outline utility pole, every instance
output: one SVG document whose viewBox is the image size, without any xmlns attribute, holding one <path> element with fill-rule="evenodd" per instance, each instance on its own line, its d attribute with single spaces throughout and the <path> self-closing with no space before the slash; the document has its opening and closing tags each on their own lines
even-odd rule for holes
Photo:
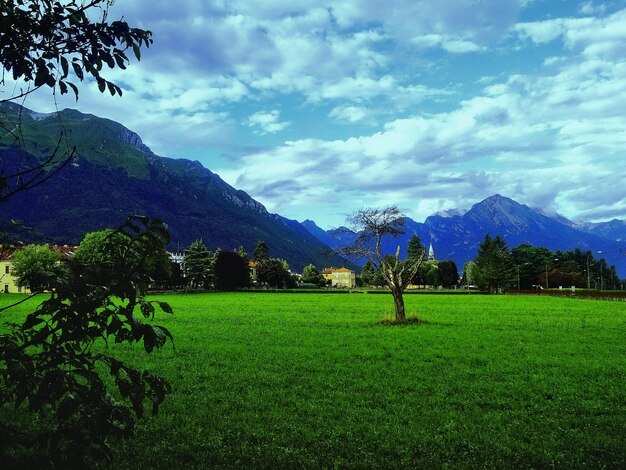
<svg viewBox="0 0 626 470">
<path fill-rule="evenodd" d="M 546 262 L 546 289 L 547 291 L 549 287 L 548 274 L 548 262 Z M 558 258 L 555 258 L 554 261 L 558 261 Z"/>
</svg>

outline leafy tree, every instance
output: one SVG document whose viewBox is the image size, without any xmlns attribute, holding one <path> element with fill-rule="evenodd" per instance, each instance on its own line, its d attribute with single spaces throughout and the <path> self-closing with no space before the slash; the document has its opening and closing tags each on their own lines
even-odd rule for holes
<svg viewBox="0 0 626 470">
<path fill-rule="evenodd" d="M 125 270 L 133 269 L 139 262 L 139 254 L 132 251 L 126 252 L 130 237 L 127 233 L 110 229 L 99 231 L 91 232 L 85 235 L 74 254 L 74 259 L 80 263 L 95 266 L 102 266 L 106 269 Z M 150 275 L 154 278 L 168 278 L 171 274 L 170 258 L 164 247 L 152 253 L 144 261 Z"/>
<path fill-rule="evenodd" d="M 474 270 L 475 265 L 474 261 L 469 261 L 464 264 L 463 270 L 463 274 L 461 284 L 466 287 L 470 286 L 475 285 L 475 281 L 472 274 Z"/>
<path fill-rule="evenodd" d="M 244 246 L 243 247 L 242 245 L 238 247 L 236 251 L 245 261 L 247 263 L 250 261 L 249 258 L 248 254 Z"/>
<path fill-rule="evenodd" d="M 541 247 L 537 247 L 527 244 L 523 244 L 511 250 L 512 261 L 514 266 L 516 279 L 519 273 L 519 278 L 520 288 L 525 289 L 529 289 L 534 285 L 540 284 L 545 284 L 545 268 L 547 264 L 553 264 L 553 260 L 557 257 L 551 250 Z M 515 282 L 517 285 L 517 278 Z"/>
<path fill-rule="evenodd" d="M 192 288 L 205 288 L 211 285 L 214 280 L 213 275 L 213 262 L 214 256 L 212 252 L 203 244 L 202 240 L 196 240 L 185 250 L 182 265 L 183 273 Z"/>
<path fill-rule="evenodd" d="M 33 292 L 41 292 L 48 289 L 57 284 L 59 280 L 65 273 L 64 267 L 60 262 L 61 257 L 59 253 L 50 249 L 46 246 L 32 246 L 15 252 L 13 256 L 13 273 L 17 280 L 18 286 L 28 288 Z"/>
<path fill-rule="evenodd" d="M 405 217 L 395 205 L 381 209 L 375 208 L 358 210 L 348 219 L 352 227 L 352 232 L 357 234 L 353 243 L 338 250 L 340 254 L 358 259 L 364 258 L 369 261 L 381 275 L 386 285 L 391 291 L 394 301 L 396 322 L 405 322 L 406 320 L 403 292 L 411 282 L 423 260 L 423 255 L 411 260 L 400 261 L 400 246 L 397 247 L 395 256 L 383 256 L 381 249 L 382 242 L 385 237 L 396 237 L 403 233 L 402 228 L 405 222 Z"/>
<path fill-rule="evenodd" d="M 426 253 L 426 248 L 421 242 L 420 236 L 414 235 L 409 239 L 407 246 L 407 259 L 412 260 L 416 260 L 424 256 L 424 253 Z"/>
<path fill-rule="evenodd" d="M 419 236 L 413 235 L 409 240 L 407 247 L 407 260 L 411 261 L 415 261 L 425 256 L 426 250 L 425 246 L 422 244 Z M 428 270 L 424 259 L 422 263 L 411 280 L 411 284 L 416 285 L 426 285 L 426 274 Z"/>
<path fill-rule="evenodd" d="M 373 264 L 368 260 L 362 268 L 360 276 L 363 284 L 367 286 L 379 285 L 376 278 L 376 270 Z"/>
<path fill-rule="evenodd" d="M 312 264 L 308 264 L 310 265 L 305 266 L 303 270 L 302 276 L 301 278 L 302 282 L 310 284 L 322 285 L 326 282 L 319 270 Z"/>
<path fill-rule="evenodd" d="M 214 261 L 214 271 L 217 285 L 221 289 L 227 291 L 236 290 L 250 285 L 250 275 L 248 263 L 237 251 L 220 251 L 216 254 Z"/>
<path fill-rule="evenodd" d="M 9 332 L 0 335 L 0 406 L 12 403 L 24 410 L 39 414 L 40 422 L 36 436 L 28 436 L 10 429 L 11 439 L 0 439 L 5 456 L 21 446 L 36 446 L 43 467 L 76 468 L 92 467 L 95 461 L 109 457 L 108 441 L 112 437 L 128 437 L 133 433 L 135 416 L 142 417 L 146 400 L 152 405 L 152 414 L 156 412 L 171 388 L 166 381 L 150 372 L 137 369 L 117 359 L 105 348 L 96 346 L 105 343 L 142 342 L 147 353 L 163 346 L 171 335 L 165 327 L 145 323 L 138 316 L 153 319 L 157 308 L 166 313 L 173 313 L 166 302 L 145 300 L 146 286 L 151 282 L 149 260 L 154 252 L 162 249 L 168 240 L 167 228 L 161 221 L 132 217 L 120 230 L 123 247 L 118 253 L 121 258 L 132 256 L 130 260 L 123 259 L 110 263 L 85 264 L 75 259 L 68 260 L 67 269 L 60 278 L 51 280 L 49 286 L 51 293 L 22 324 L 11 324 Z M 104 379 L 105 369 L 112 380 Z"/>
<path fill-rule="evenodd" d="M 438 264 L 433 262 L 424 262 L 423 266 L 425 270 L 424 275 L 423 273 L 425 284 L 432 287 L 436 287 L 440 285 L 439 271 Z"/>
<path fill-rule="evenodd" d="M 292 284 L 291 276 L 288 270 L 288 266 L 284 260 L 274 258 L 270 258 L 259 262 L 257 269 L 257 275 L 259 282 L 264 283 L 275 288 L 283 288 Z"/>
<path fill-rule="evenodd" d="M 505 241 L 497 235 L 494 239 L 488 233 L 479 246 L 472 271 L 472 276 L 480 289 L 487 289 L 493 292 L 500 292 L 514 281 L 516 274 L 511 255 Z"/>
<path fill-rule="evenodd" d="M 253 260 L 260 263 L 269 259 L 269 254 L 268 256 L 269 250 L 267 245 L 263 240 L 258 241 L 254 251 Z"/>
<path fill-rule="evenodd" d="M 0 103 L 17 100 L 42 87 L 48 87 L 63 94 L 71 91 L 78 100 L 78 86 L 74 83 L 90 77 L 96 82 L 101 92 L 109 91 L 111 95 L 122 95 L 121 88 L 103 76 L 104 67 L 125 69 L 129 61 L 128 50 L 139 60 L 142 47 L 149 47 L 152 43 L 151 32 L 131 27 L 124 21 L 108 21 L 109 0 L 68 1 L 32 0 L 1 0 L 0 8 L 0 62 L 7 75 L 0 79 L 1 91 Z M 38 186 L 60 171 L 73 157 L 75 148 L 63 148 L 64 139 L 61 135 L 52 153 L 33 166 L 19 165 L 17 171 L 4 173 L 0 177 L 0 201 L 6 200 L 17 192 Z M 13 138 L 13 144 L 21 146 L 21 116 L 14 122 L 4 121 L 0 122 L 3 133 Z M 21 88 L 5 81 L 9 77 L 24 84 Z"/>
<path fill-rule="evenodd" d="M 457 267 L 454 261 L 450 260 L 442 260 L 437 262 L 438 270 L 438 278 L 439 284 L 446 288 L 451 288 L 456 287 L 459 281 L 459 277 Z"/>
</svg>

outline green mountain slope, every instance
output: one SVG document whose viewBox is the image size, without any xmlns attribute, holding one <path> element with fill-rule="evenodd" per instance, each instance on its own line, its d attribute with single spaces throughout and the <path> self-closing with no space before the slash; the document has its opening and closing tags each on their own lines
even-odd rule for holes
<svg viewBox="0 0 626 470">
<path fill-rule="evenodd" d="M 327 246 L 312 235 L 299 223 L 268 212 L 265 207 L 245 193 L 230 186 L 196 161 L 162 158 L 151 152 L 137 135 L 116 122 L 70 110 L 63 110 L 58 115 L 43 115 L 12 105 L 0 109 L 5 114 L 1 118 L 9 128 L 16 123 L 20 112 L 24 139 L 22 148 L 17 147 L 5 134 L 0 139 L 1 170 L 6 174 L 19 165 L 34 165 L 53 150 L 62 132 L 69 146 L 76 146 L 76 158 L 55 176 L 39 187 L 19 193 L 0 206 L 0 220 L 19 219 L 32 228 L 29 241 L 77 244 L 86 232 L 121 224 L 130 213 L 160 217 L 168 223 L 172 237 L 171 250 L 181 250 L 200 237 L 211 248 L 232 249 L 242 245 L 251 253 L 258 240 L 265 240 L 270 248 L 270 256 L 285 258 L 294 269 L 299 270 L 309 262 L 319 266 L 347 264 L 337 256 L 326 256 Z"/>
</svg>

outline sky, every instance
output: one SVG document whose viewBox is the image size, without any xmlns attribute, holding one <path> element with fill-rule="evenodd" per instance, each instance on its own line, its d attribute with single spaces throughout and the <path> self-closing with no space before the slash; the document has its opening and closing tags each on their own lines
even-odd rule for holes
<svg viewBox="0 0 626 470">
<path fill-rule="evenodd" d="M 439 210 L 466 208 L 495 193 L 578 220 L 601 221 L 626 216 L 626 1 L 557 0 L 303 0 L 117 0 L 108 16 L 153 31 L 154 45 L 125 70 L 111 70 L 104 75 L 124 89 L 123 98 L 100 94 L 95 83 L 83 83 L 78 103 L 70 96 L 56 97 L 59 108 L 71 107 L 120 122 L 136 132 L 157 155 L 197 160 L 237 188 L 245 191 L 272 211 L 296 220 L 312 219 L 324 228 L 341 225 L 349 213 L 361 208 L 395 204 L 417 222 Z M 24 105 L 42 113 L 55 108 L 49 92 L 32 96 Z"/>
</svg>

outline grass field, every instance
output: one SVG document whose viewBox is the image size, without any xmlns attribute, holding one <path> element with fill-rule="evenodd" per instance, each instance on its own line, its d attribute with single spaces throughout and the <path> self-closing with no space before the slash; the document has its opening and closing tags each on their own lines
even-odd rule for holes
<svg viewBox="0 0 626 470">
<path fill-rule="evenodd" d="M 160 296 L 174 307 L 175 315 L 158 317 L 156 323 L 169 327 L 175 338 L 175 349 L 169 346 L 148 356 L 139 345 L 114 347 L 115 354 L 160 373 L 171 381 L 175 389 L 156 417 L 142 420 L 136 438 L 115 446 L 115 468 L 300 468 L 304 467 L 375 468 L 395 467 L 434 468 L 626 468 L 626 307 L 624 303 L 525 296 L 407 295 L 407 311 L 429 322 L 407 326 L 380 325 L 379 320 L 393 316 L 391 296 L 371 295 L 213 293 L 209 294 Z M 4 318 L 14 320 L 27 312 L 27 304 Z M 6 303 L 12 296 L 0 296 L 0 302 Z M 15 412 L 3 409 L 3 419 Z"/>
</svg>

